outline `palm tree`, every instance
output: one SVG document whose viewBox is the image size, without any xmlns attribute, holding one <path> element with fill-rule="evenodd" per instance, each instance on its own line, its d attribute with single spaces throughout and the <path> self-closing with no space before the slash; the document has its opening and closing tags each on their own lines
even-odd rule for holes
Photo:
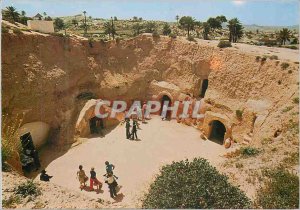
<svg viewBox="0 0 300 210">
<path fill-rule="evenodd" d="M 114 40 L 116 33 L 115 27 L 113 21 L 112 17 L 111 19 L 111 22 L 108 22 L 104 23 L 104 33 L 110 36 L 109 37 L 109 39 L 111 35 Z"/>
<path fill-rule="evenodd" d="M 282 45 L 285 45 L 286 41 L 290 41 L 291 35 L 292 32 L 287 28 L 283 28 L 280 32 L 279 30 L 278 38 Z"/>
<path fill-rule="evenodd" d="M 27 15 L 26 14 L 26 13 L 23 9 L 21 12 L 22 17 L 23 16 Z"/>
<path fill-rule="evenodd" d="M 229 32 L 229 41 L 235 43 L 239 40 L 238 39 L 242 37 L 243 35 L 243 27 L 239 20 L 236 18 L 234 18 L 228 21 L 228 23 L 227 28 L 228 26 Z"/>
<path fill-rule="evenodd" d="M 187 30 L 187 34 L 189 38 L 190 32 L 190 31 L 194 30 L 194 28 L 196 24 L 196 23 L 195 19 L 189 16 L 183 16 L 179 21 L 180 27 L 186 30 Z"/>
<path fill-rule="evenodd" d="M 84 18 L 84 37 L 87 33 L 87 29 L 86 18 L 86 13 L 88 12 L 84 11 L 83 10 Z"/>
<path fill-rule="evenodd" d="M 204 40 L 208 40 L 209 39 L 208 36 L 210 32 L 211 28 L 210 29 L 210 24 L 206 22 L 202 23 L 203 32 L 202 30 L 203 38 Z"/>
<path fill-rule="evenodd" d="M 44 11 L 43 14 L 46 18 L 47 14 L 46 11 L 45 13 Z"/>
<path fill-rule="evenodd" d="M 7 7 L 6 8 L 6 9 L 4 13 L 4 16 L 9 19 L 14 20 L 12 21 L 17 22 L 19 18 L 20 14 L 17 12 L 15 7 L 11 6 Z"/>
<path fill-rule="evenodd" d="M 179 18 L 179 15 L 176 15 L 175 19 L 176 19 L 178 25 Z"/>
</svg>

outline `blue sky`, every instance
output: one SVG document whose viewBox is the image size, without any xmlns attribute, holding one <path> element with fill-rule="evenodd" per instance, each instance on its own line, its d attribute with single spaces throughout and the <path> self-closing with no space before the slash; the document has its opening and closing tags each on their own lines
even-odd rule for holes
<svg viewBox="0 0 300 210">
<path fill-rule="evenodd" d="M 13 5 L 16 9 L 26 11 L 28 16 L 34 16 L 37 12 L 41 13 L 45 12 L 49 15 L 54 17 L 81 14 L 85 9 L 88 16 L 104 18 L 108 18 L 112 16 L 116 16 L 121 19 L 129 19 L 135 16 L 142 17 L 149 20 L 157 20 L 174 21 L 176 15 L 182 16 L 187 15 L 195 17 L 197 20 L 204 21 L 208 18 L 222 14 L 229 18 L 238 17 L 243 24 L 251 24 L 276 26 L 282 26 L 295 25 L 299 24 L 299 0 L 2 0 L 2 8 Z"/>
</svg>

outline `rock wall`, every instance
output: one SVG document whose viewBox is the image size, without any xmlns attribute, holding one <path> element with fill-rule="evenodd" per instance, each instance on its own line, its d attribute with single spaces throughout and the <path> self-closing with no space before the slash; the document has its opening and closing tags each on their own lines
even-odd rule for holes
<svg viewBox="0 0 300 210">
<path fill-rule="evenodd" d="M 23 115 L 24 123 L 39 121 L 49 124 L 51 128 L 52 140 L 59 144 L 65 144 L 74 142 L 75 124 L 86 100 L 82 95 L 91 94 L 95 98 L 112 100 L 116 99 L 131 101 L 137 99 L 141 100 L 152 99 L 153 95 L 158 96 L 161 88 L 154 88 L 153 81 L 169 84 L 180 89 L 180 93 L 176 90 L 177 95 L 183 94 L 198 97 L 200 93 L 202 80 L 209 78 L 209 83 L 205 98 L 209 111 L 227 116 L 227 124 L 232 128 L 232 138 L 241 142 L 244 135 L 253 132 L 255 142 L 266 136 L 273 135 L 274 130 L 278 129 L 278 121 L 283 120 L 284 116 L 279 110 L 286 106 L 289 101 L 298 95 L 298 81 L 297 76 L 298 64 L 291 63 L 287 70 L 282 70 L 278 61 L 268 60 L 263 63 L 256 61 L 254 55 L 244 54 L 233 48 L 229 49 L 222 49 L 204 44 L 189 42 L 182 38 L 172 39 L 168 37 L 162 37 L 155 39 L 145 34 L 129 40 L 114 42 L 91 42 L 73 37 L 69 38 L 37 34 L 18 35 L 7 33 L 2 35 L 2 103 L 3 111 L 13 117 L 19 114 Z M 236 117 L 236 110 L 243 110 L 243 117 L 240 121 Z"/>
</svg>

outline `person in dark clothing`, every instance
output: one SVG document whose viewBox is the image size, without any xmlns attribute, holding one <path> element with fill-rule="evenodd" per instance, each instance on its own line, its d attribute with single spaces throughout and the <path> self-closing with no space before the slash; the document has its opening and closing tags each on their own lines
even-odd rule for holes
<svg viewBox="0 0 300 210">
<path fill-rule="evenodd" d="M 54 176 L 49 176 L 48 173 L 47 175 L 45 170 L 42 170 L 40 176 L 40 180 L 42 181 L 46 181 L 44 182 L 50 181 L 50 179 Z"/>
<path fill-rule="evenodd" d="M 89 120 L 90 130 L 91 134 L 98 133 L 97 126 L 97 121 L 96 117 L 94 117 Z"/>
<path fill-rule="evenodd" d="M 101 186 L 102 188 L 102 183 L 97 179 L 96 174 L 96 173 L 93 167 L 92 166 L 90 173 L 90 190 L 92 191 L 94 190 L 93 185 L 96 185 L 97 186 L 97 190 L 100 190 Z"/>
<path fill-rule="evenodd" d="M 125 119 L 126 123 L 126 127 L 125 125 L 126 129 L 126 138 L 129 139 L 130 139 L 131 134 L 130 133 L 130 127 L 131 127 L 130 123 L 130 119 L 127 118 Z"/>
<path fill-rule="evenodd" d="M 115 167 L 112 163 L 111 165 L 108 161 L 105 161 L 106 168 L 106 172 L 107 174 L 112 173 L 113 175 L 113 169 L 114 171 Z"/>
<path fill-rule="evenodd" d="M 116 188 L 118 185 L 117 181 L 115 180 L 118 179 L 118 178 L 111 173 L 108 173 L 106 177 L 107 177 L 105 183 L 107 183 L 109 188 L 111 198 L 115 198 L 113 197 L 117 196 Z"/>
<path fill-rule="evenodd" d="M 32 158 L 33 160 L 33 164 L 28 165 L 28 163 L 25 163 L 27 161 L 22 161 L 24 162 L 24 168 L 26 172 L 30 172 L 34 166 L 36 172 L 41 166 L 37 150 L 36 150 L 34 145 L 33 142 L 30 132 L 29 132 L 20 137 L 22 145 L 23 151 L 23 156 L 25 156 L 28 158 L 26 159 Z"/>
<path fill-rule="evenodd" d="M 137 134 L 137 122 L 135 121 L 133 121 L 133 125 L 131 133 L 131 138 L 132 140 L 137 139 L 138 139 Z"/>
</svg>

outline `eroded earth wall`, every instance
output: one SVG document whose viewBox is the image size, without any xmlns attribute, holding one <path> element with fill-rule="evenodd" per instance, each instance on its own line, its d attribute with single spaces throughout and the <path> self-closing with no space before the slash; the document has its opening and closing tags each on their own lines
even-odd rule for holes
<svg viewBox="0 0 300 210">
<path fill-rule="evenodd" d="M 141 35 L 130 40 L 105 42 L 91 42 L 73 37 L 62 37 L 38 34 L 15 34 L 7 33 L 2 35 L 2 105 L 3 111 L 13 118 L 18 114 L 23 116 L 23 123 L 38 121 L 46 122 L 50 125 L 53 141 L 60 144 L 70 143 L 74 141 L 74 127 L 85 101 L 80 96 L 87 94 L 91 94 L 96 98 L 112 100 L 117 99 L 131 101 L 135 99 L 143 100 L 152 98 L 147 91 L 152 80 L 165 81 L 179 87 L 181 92 L 195 97 L 199 96 L 202 79 L 209 79 L 209 85 L 205 96 L 205 100 L 209 106 L 209 111 L 225 115 L 233 137 L 236 141 L 242 141 L 245 134 L 252 133 L 253 142 L 258 142 L 263 138 L 273 135 L 276 130 L 281 129 L 285 121 L 286 117 L 282 110 L 291 105 L 293 98 L 298 96 L 298 64 L 288 61 L 289 67 L 284 70 L 280 67 L 283 61 L 269 60 L 264 62 L 256 61 L 256 56 L 243 53 L 236 48 L 222 49 L 209 45 L 189 42 L 182 38 L 172 39 L 168 37 L 162 37 L 154 39 L 149 35 Z M 243 110 L 243 119 L 237 119 L 236 110 Z"/>
</svg>

